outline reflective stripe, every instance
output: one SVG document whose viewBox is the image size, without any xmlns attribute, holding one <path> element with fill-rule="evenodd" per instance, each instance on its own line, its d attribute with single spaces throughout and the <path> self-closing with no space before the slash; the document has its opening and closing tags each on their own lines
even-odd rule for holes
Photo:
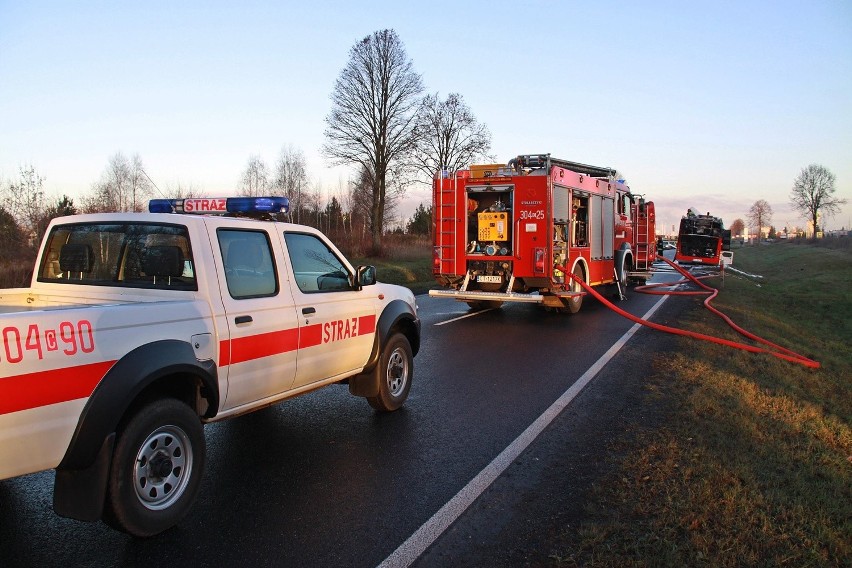
<svg viewBox="0 0 852 568">
<path fill-rule="evenodd" d="M 298 343 L 298 328 L 238 338 L 230 341 L 230 364 L 233 364 L 296 350 Z M 220 360 L 220 366 L 224 363 Z M 224 364 L 229 364 L 227 360 Z"/>
<path fill-rule="evenodd" d="M 0 379 L 0 414 L 11 413 L 87 397 L 91 395 L 95 388 L 116 361 L 103 362 L 12 376 Z"/>
<path fill-rule="evenodd" d="M 316 346 L 323 344 L 323 327 L 326 323 L 320 323 L 302 327 L 220 341 L 220 354 L 218 363 L 220 367 L 284 353 Z M 358 317 L 357 336 L 375 333 L 376 325 L 376 315 L 368 315 Z"/>
</svg>

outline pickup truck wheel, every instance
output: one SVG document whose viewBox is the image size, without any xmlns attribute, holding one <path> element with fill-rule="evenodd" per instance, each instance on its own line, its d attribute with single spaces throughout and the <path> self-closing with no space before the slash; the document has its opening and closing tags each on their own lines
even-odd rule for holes
<svg viewBox="0 0 852 568">
<path fill-rule="evenodd" d="M 161 399 L 141 407 L 119 431 L 109 476 L 104 516 L 105 522 L 114 528 L 135 536 L 144 537 L 155 535 L 175 525 L 187 514 L 197 494 L 203 472 L 206 454 L 202 423 L 189 406 L 175 399 Z"/>
<path fill-rule="evenodd" d="M 367 397 L 368 402 L 374 409 L 385 412 L 393 411 L 401 407 L 407 398 L 410 390 L 413 374 L 413 355 L 408 339 L 400 332 L 391 337 L 384 347 L 380 362 L 380 377 L 379 394 L 374 397 Z"/>
</svg>

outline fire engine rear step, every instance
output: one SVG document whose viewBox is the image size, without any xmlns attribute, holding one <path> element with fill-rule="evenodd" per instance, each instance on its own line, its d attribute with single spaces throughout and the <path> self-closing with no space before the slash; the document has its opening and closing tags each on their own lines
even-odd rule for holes
<svg viewBox="0 0 852 568">
<path fill-rule="evenodd" d="M 429 295 L 433 297 L 442 297 L 451 298 L 462 301 L 491 301 L 514 302 L 542 303 L 544 299 L 542 295 L 534 294 L 495 292 L 473 291 L 449 290 L 438 289 L 429 291 Z"/>
</svg>

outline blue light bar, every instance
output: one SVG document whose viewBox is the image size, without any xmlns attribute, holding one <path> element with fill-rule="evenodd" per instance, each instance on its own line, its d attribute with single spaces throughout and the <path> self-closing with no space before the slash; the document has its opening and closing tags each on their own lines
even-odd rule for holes
<svg viewBox="0 0 852 568">
<path fill-rule="evenodd" d="M 149 213 L 183 213 L 206 214 L 239 213 L 277 213 L 282 212 L 287 213 L 289 209 L 289 200 L 285 197 L 232 197 L 228 198 L 196 198 L 174 199 L 154 199 L 149 201 Z"/>
<path fill-rule="evenodd" d="M 154 213 L 171 213 L 175 212 L 175 200 L 165 199 L 154 199 L 149 201 L 149 212 Z"/>
<path fill-rule="evenodd" d="M 237 198 L 227 198 L 227 210 L 230 212 L 270 212 L 274 213 L 281 212 L 287 212 L 289 207 L 289 200 L 284 197 L 237 197 Z"/>
</svg>

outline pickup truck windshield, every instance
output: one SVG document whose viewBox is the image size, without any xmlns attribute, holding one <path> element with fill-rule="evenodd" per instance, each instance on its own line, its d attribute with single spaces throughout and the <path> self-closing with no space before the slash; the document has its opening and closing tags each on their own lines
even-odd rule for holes
<svg viewBox="0 0 852 568">
<path fill-rule="evenodd" d="M 144 288 L 197 290 L 191 247 L 186 227 L 178 225 L 147 223 L 81 223 L 55 226 L 49 235 L 38 273 L 38 282 Z"/>
</svg>

